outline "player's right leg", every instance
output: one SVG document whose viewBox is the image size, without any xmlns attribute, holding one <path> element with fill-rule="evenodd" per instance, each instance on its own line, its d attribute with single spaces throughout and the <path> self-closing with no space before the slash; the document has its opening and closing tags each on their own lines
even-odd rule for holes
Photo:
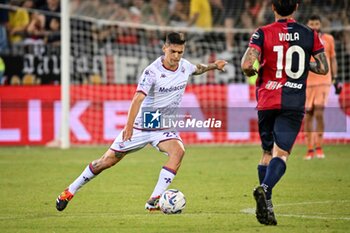
<svg viewBox="0 0 350 233">
<path fill-rule="evenodd" d="M 76 180 L 72 183 L 60 194 L 56 200 L 56 209 L 59 211 L 63 211 L 66 207 L 71 199 L 73 198 L 75 194 L 80 188 L 91 180 L 104 170 L 114 165 L 120 161 L 124 157 L 126 153 L 116 152 L 110 149 L 108 149 L 103 155 L 102 157 L 90 163 Z"/>
<path fill-rule="evenodd" d="M 274 129 L 275 119 L 277 112 L 272 110 L 258 112 L 259 122 L 259 133 L 263 150 L 263 154 L 259 162 L 258 167 L 259 186 L 254 189 L 253 193 L 256 203 L 256 217 L 259 223 L 269 225 L 276 225 L 277 223 L 274 217 L 273 209 L 269 209 L 267 203 L 270 202 L 271 204 L 272 189 L 269 195 L 269 200 L 267 199 L 265 189 L 261 186 L 265 178 L 267 171 L 269 165 L 272 158 L 272 151 L 274 144 L 273 127 Z M 273 216 L 273 220 L 269 220 L 269 216 Z M 272 210 L 272 214 L 268 214 L 271 212 Z"/>
</svg>

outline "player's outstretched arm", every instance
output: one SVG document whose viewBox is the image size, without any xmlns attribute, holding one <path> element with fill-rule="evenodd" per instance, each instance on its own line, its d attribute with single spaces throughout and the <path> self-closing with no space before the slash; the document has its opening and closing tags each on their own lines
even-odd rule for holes
<svg viewBox="0 0 350 233">
<path fill-rule="evenodd" d="M 310 71 L 311 71 L 318 74 L 324 75 L 328 73 L 329 69 L 329 68 L 325 53 L 323 52 L 321 52 L 314 56 L 315 60 L 315 62 L 310 62 Z"/>
<path fill-rule="evenodd" d="M 254 76 L 258 71 L 253 67 L 254 62 L 259 58 L 260 54 L 260 52 L 256 49 L 252 47 L 248 47 L 245 53 L 242 58 L 241 63 L 241 68 L 244 74 L 248 77 Z"/>
<path fill-rule="evenodd" d="M 219 70 L 224 71 L 224 68 L 227 63 L 227 61 L 223 60 L 217 60 L 213 63 L 211 63 L 207 65 L 203 64 L 198 64 L 196 65 L 197 69 L 196 70 L 193 74 L 194 75 L 200 75 L 210 70 L 218 69 Z"/>
<path fill-rule="evenodd" d="M 142 103 L 146 96 L 144 93 L 140 92 L 136 92 L 132 100 L 128 113 L 127 122 L 123 130 L 123 141 L 126 141 L 131 139 L 133 130 L 133 126 L 134 122 L 139 110 Z"/>
</svg>

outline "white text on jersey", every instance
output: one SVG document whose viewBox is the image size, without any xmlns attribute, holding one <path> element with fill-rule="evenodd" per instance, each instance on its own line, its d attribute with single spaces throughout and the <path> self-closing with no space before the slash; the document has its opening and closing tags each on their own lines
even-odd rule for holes
<svg viewBox="0 0 350 233">
<path fill-rule="evenodd" d="M 304 84 L 300 84 L 287 81 L 284 85 L 281 82 L 273 81 L 269 80 L 265 86 L 266 89 L 271 90 L 276 90 L 284 86 L 287 87 L 295 89 L 302 89 L 303 85 Z"/>
<path fill-rule="evenodd" d="M 299 40 L 299 33 L 297 32 L 293 32 L 295 33 L 279 33 L 279 40 L 282 41 L 294 41 Z"/>
</svg>

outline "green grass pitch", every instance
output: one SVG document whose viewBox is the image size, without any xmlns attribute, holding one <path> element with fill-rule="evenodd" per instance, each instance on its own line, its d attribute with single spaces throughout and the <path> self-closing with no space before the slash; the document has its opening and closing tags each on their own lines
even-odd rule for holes
<svg viewBox="0 0 350 233">
<path fill-rule="evenodd" d="M 165 215 L 161 213 L 149 213 L 144 210 L 144 205 L 155 185 L 162 165 L 167 157 L 150 147 L 128 156 L 117 165 L 105 171 L 81 189 L 62 213 L 55 210 L 55 200 L 60 192 L 79 175 L 89 162 L 103 154 L 107 147 L 77 148 L 65 150 L 36 147 L 0 147 L 0 232 L 108 232 L 210 232 L 289 232 L 350 232 L 350 145 L 325 146 L 326 160 L 303 161 L 305 146 L 296 146 L 288 163 L 286 174 L 275 188 L 273 198 L 278 226 L 263 226 L 257 222 L 253 213 L 255 205 L 251 190 L 257 185 L 257 165 L 261 152 L 259 146 L 246 146 L 188 147 L 182 166 L 170 188 L 177 188 L 185 194 L 188 204 L 181 215 Z"/>
</svg>

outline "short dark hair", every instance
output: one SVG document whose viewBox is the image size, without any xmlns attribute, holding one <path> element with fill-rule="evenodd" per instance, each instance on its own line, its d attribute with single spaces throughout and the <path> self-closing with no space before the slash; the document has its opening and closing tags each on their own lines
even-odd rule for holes
<svg viewBox="0 0 350 233">
<path fill-rule="evenodd" d="M 321 21 L 321 17 L 318 15 L 312 15 L 308 17 L 308 21 L 313 20 L 311 21 L 316 20 Z"/>
<path fill-rule="evenodd" d="M 296 7 L 299 2 L 299 0 L 272 0 L 272 4 L 273 4 L 277 13 L 282 16 L 287 16 L 292 14 L 296 9 Z"/>
<path fill-rule="evenodd" d="M 176 44 L 181 45 L 185 44 L 186 40 L 185 41 L 185 37 L 183 33 L 175 32 L 171 32 L 167 34 L 166 37 L 165 43 L 168 44 Z"/>
</svg>

